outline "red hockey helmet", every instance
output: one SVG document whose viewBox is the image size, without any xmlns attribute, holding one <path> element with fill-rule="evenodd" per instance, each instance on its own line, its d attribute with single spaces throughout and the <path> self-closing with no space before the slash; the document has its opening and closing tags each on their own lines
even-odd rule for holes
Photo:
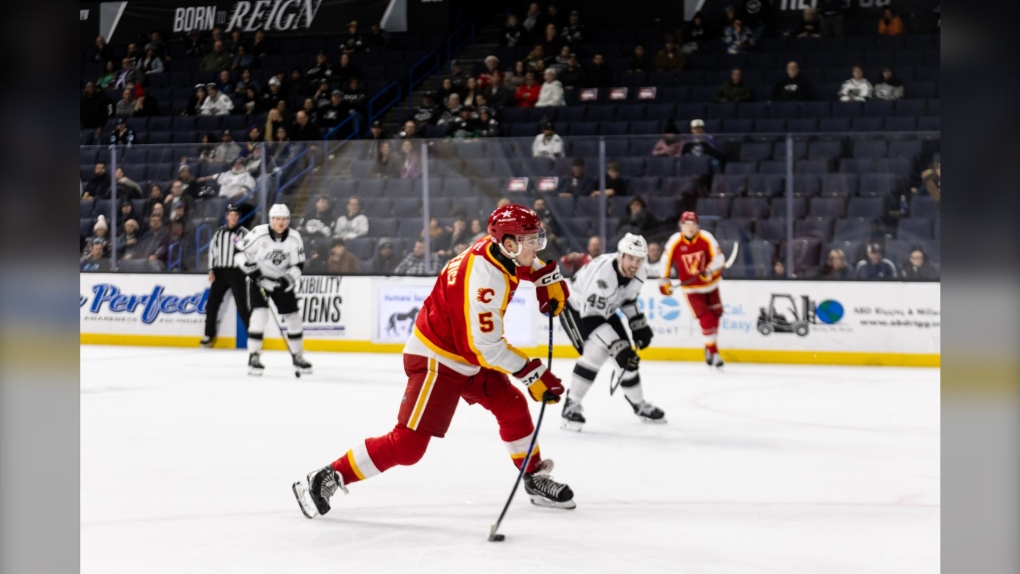
<svg viewBox="0 0 1020 574">
<path fill-rule="evenodd" d="M 520 246 L 517 253 L 506 253 L 511 257 L 515 257 L 520 254 L 520 249 L 526 246 L 531 249 L 538 250 L 545 249 L 546 235 L 539 217 L 532 209 L 516 204 L 509 204 L 496 209 L 488 219 L 488 232 L 493 242 L 499 244 L 502 250 L 502 239 L 507 235 L 511 235 Z M 525 236 L 537 234 L 537 239 L 525 240 Z"/>
<path fill-rule="evenodd" d="M 696 223 L 700 223 L 699 222 L 697 214 L 693 211 L 686 211 L 682 213 L 680 220 L 681 224 L 687 221 L 691 221 Z"/>
</svg>

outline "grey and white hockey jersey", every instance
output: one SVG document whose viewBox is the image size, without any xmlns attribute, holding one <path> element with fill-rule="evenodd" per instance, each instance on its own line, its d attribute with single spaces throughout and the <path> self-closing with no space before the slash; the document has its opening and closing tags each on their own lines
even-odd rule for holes
<svg viewBox="0 0 1020 574">
<path fill-rule="evenodd" d="M 268 223 L 257 226 L 237 244 L 236 265 L 249 274 L 252 265 L 257 265 L 262 275 L 273 279 L 289 274 L 296 281 L 302 274 L 305 257 L 302 239 L 297 231 L 289 228 L 279 235 L 272 232 Z"/>
<path fill-rule="evenodd" d="M 599 256 L 580 269 L 572 280 L 569 299 L 570 305 L 584 321 L 590 317 L 599 317 L 607 321 L 619 308 L 629 320 L 638 314 L 636 301 L 639 297 L 642 286 L 647 279 L 647 265 L 642 265 L 633 279 L 627 280 L 619 275 L 614 265 L 617 253 L 607 253 Z"/>
</svg>

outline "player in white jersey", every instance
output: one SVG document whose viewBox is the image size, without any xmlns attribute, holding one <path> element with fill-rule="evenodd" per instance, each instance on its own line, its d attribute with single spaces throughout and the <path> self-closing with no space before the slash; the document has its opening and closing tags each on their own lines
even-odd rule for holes
<svg viewBox="0 0 1020 574">
<path fill-rule="evenodd" d="M 235 262 L 248 277 L 248 291 L 251 313 L 248 330 L 249 375 L 261 375 L 265 367 L 260 361 L 264 332 L 269 313 L 268 303 L 262 291 L 275 303 L 287 331 L 288 346 L 293 355 L 293 365 L 300 373 L 311 373 L 312 365 L 305 360 L 302 353 L 303 325 L 294 291 L 297 281 L 301 277 L 305 259 L 303 243 L 298 232 L 289 228 L 290 214 L 288 207 L 282 204 L 274 204 L 269 211 L 270 223 L 257 226 L 238 244 Z"/>
<path fill-rule="evenodd" d="M 561 316 L 564 327 L 581 356 L 574 367 L 571 385 L 562 412 L 563 428 L 580 431 L 585 421 L 581 402 L 593 383 L 598 371 L 606 360 L 612 356 L 622 371 L 619 384 L 636 415 L 646 422 L 665 422 L 663 411 L 644 400 L 638 368 L 640 359 L 632 346 L 632 341 L 616 311 L 620 310 L 627 317 L 634 344 L 639 349 L 647 348 L 653 336 L 645 317 L 637 308 L 637 299 L 647 278 L 647 243 L 643 237 L 628 233 L 619 241 L 617 253 L 602 254 L 584 266 L 573 278 L 566 310 Z"/>
</svg>

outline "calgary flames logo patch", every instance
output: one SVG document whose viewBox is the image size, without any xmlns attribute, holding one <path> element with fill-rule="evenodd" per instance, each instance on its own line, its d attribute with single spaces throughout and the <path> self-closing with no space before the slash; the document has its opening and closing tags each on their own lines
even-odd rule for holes
<svg viewBox="0 0 1020 574">
<path fill-rule="evenodd" d="M 494 295 L 495 295 L 495 291 L 490 288 L 480 288 L 477 293 L 477 300 L 483 303 L 487 303 L 491 302 Z"/>
</svg>

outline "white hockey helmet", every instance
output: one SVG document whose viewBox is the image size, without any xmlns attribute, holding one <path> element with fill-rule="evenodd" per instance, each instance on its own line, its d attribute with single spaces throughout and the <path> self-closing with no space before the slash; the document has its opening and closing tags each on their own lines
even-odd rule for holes
<svg viewBox="0 0 1020 574">
<path fill-rule="evenodd" d="M 270 207 L 269 213 L 269 217 L 272 218 L 278 217 L 290 219 L 290 212 L 288 207 L 284 204 L 275 204 Z"/>
<path fill-rule="evenodd" d="M 648 248 L 646 240 L 642 236 L 628 233 L 618 242 L 617 249 L 618 256 L 626 254 L 647 260 L 648 252 Z"/>
</svg>

